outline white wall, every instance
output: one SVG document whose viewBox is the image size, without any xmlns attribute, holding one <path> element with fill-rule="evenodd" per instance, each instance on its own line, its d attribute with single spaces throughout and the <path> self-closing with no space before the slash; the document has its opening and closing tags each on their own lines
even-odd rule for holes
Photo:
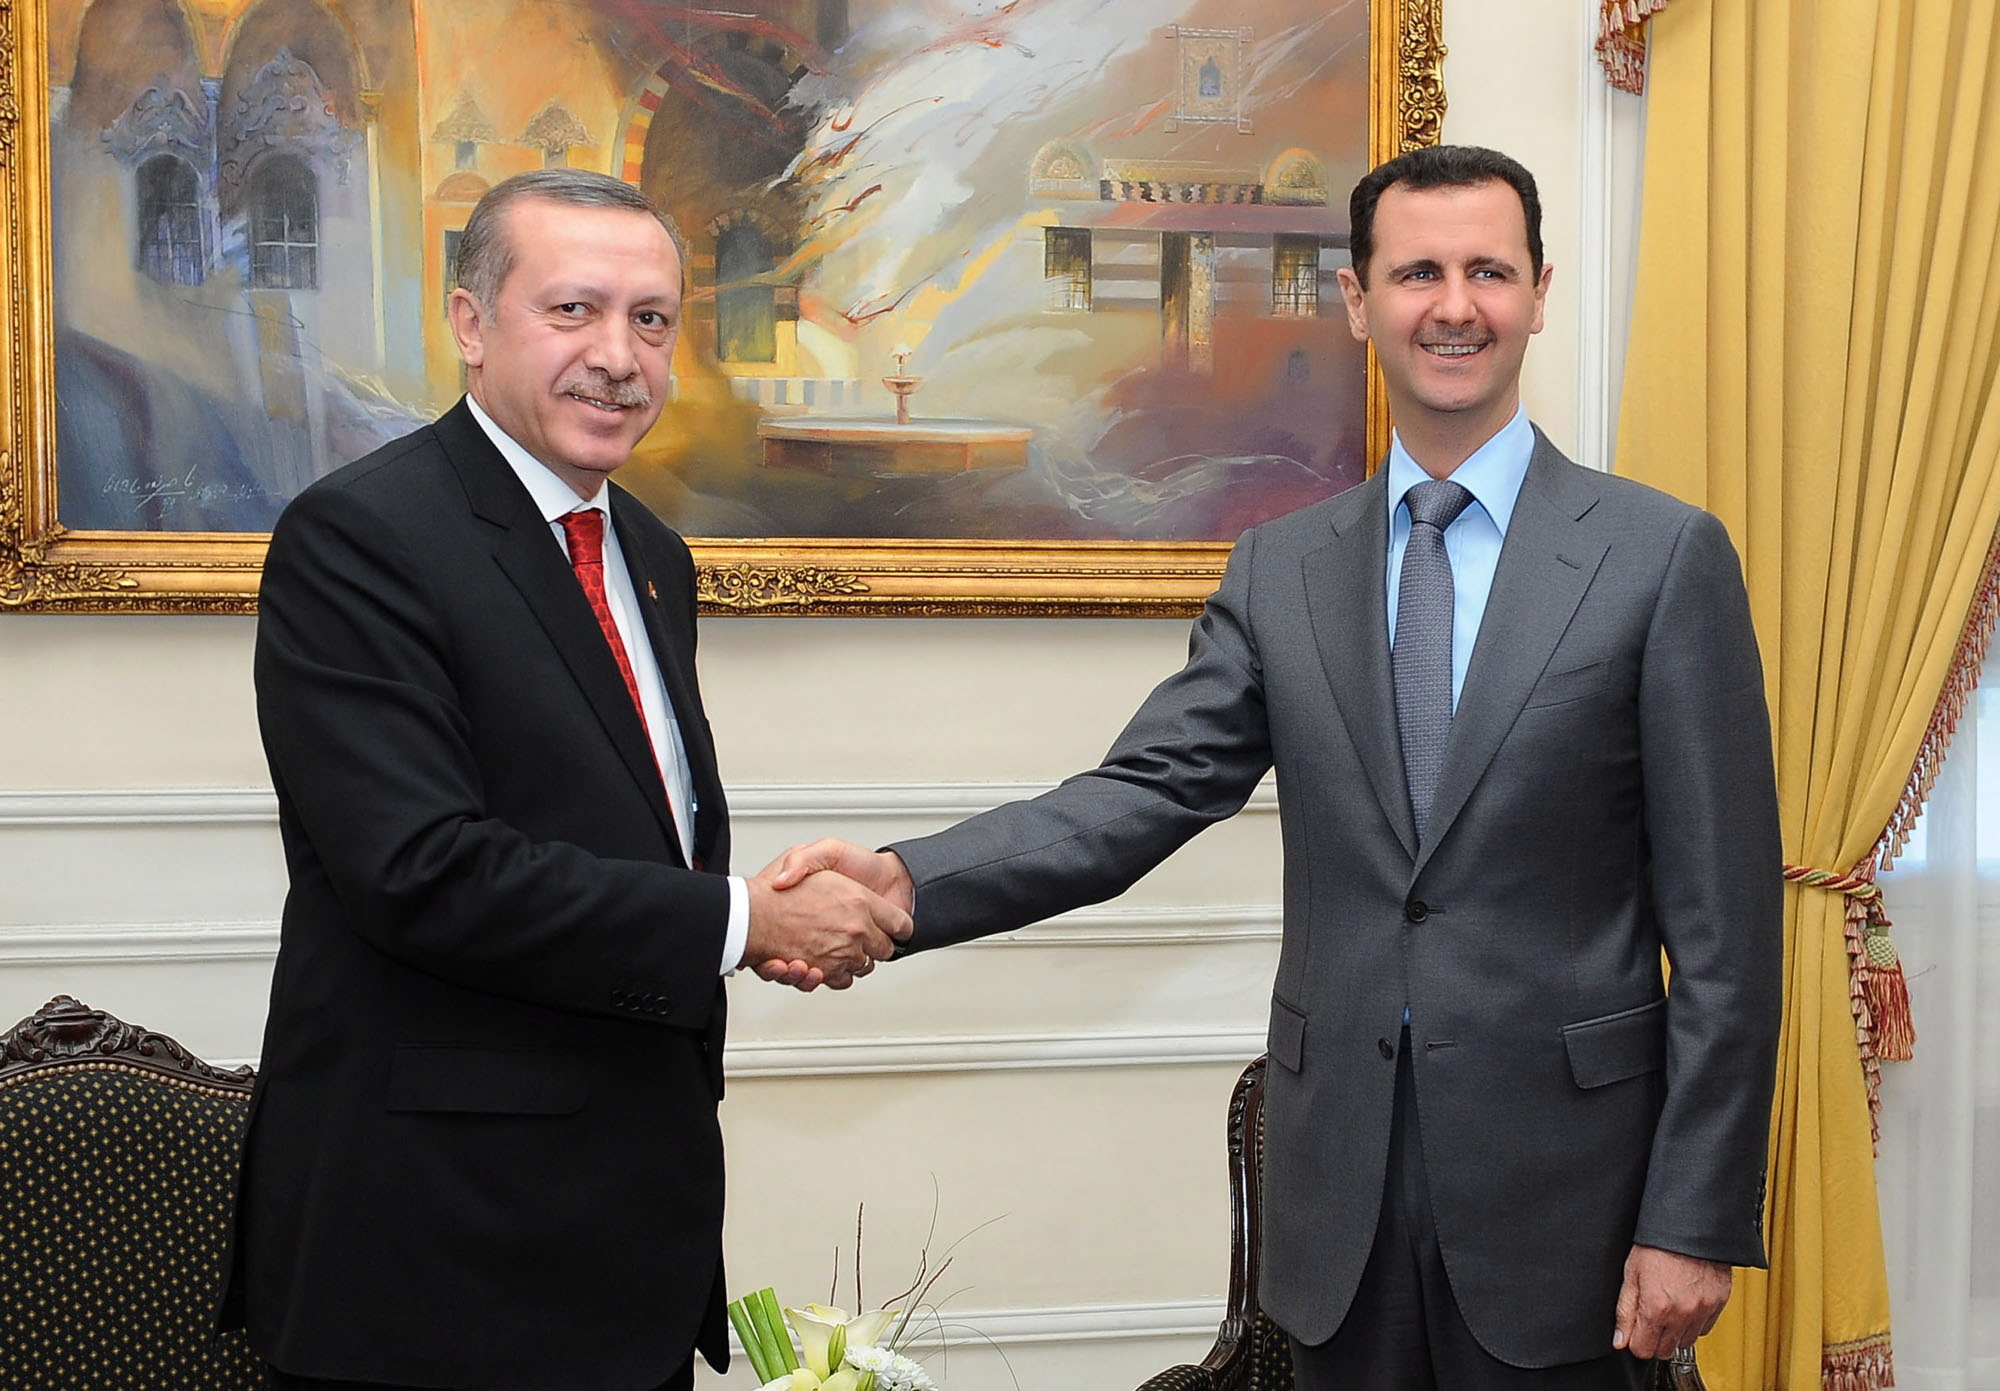
<svg viewBox="0 0 2000 1391">
<path fill-rule="evenodd" d="M 851 1241 L 855 1203 L 866 1202 L 870 1299 L 903 1284 L 934 1215 L 937 1251 L 976 1226 L 938 1290 L 954 1323 L 951 1391 L 1116 1387 L 1206 1349 L 1224 1292 L 1227 1209 L 1220 1126 L 1230 1083 L 1260 1045 L 1276 942 L 1277 834 L 1268 796 L 1201 839 L 1122 901 L 1071 924 L 895 966 L 846 996 L 795 997 L 746 979 L 733 984 L 729 1249 L 736 1290 L 773 1282 L 790 1303 L 824 1299 L 834 1246 Z M 283 881 L 250 699 L 251 619 L 0 617 L 0 1024 L 62 991 L 169 1033 L 215 1060 L 255 1056 Z M 1094 762 L 1146 690 L 1183 659 L 1186 624 L 1154 621 L 717 620 L 703 627 L 702 678 L 737 816 L 741 867 L 754 868 L 791 841 L 829 832 L 872 843 L 934 826 Z M 1507 148 L 1539 173 L 1558 278 L 1525 386 L 1531 411 L 1558 443 L 1601 464 L 1624 311 L 1637 160 L 1637 103 L 1606 94 L 1588 59 L 1595 0 L 1448 0 L 1447 138 Z"/>
</svg>

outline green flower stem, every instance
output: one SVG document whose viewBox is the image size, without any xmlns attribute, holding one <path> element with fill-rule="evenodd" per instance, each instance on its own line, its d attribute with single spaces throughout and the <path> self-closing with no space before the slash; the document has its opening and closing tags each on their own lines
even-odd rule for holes
<svg viewBox="0 0 2000 1391">
<path fill-rule="evenodd" d="M 746 1299 L 739 1299 L 728 1304 L 727 1313 L 761 1386 L 776 1378 L 767 1360 L 760 1333 L 755 1324 Z"/>
<path fill-rule="evenodd" d="M 773 1378 L 797 1370 L 799 1364 L 791 1342 L 790 1332 L 776 1299 L 774 1289 L 767 1287 L 751 1297 L 754 1302 L 753 1308 L 760 1330 L 764 1331 L 768 1340 L 767 1349 L 776 1365 Z"/>
</svg>

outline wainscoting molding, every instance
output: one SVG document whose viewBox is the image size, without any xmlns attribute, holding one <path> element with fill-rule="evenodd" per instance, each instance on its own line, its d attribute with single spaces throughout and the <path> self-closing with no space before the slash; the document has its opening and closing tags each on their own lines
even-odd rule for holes
<svg viewBox="0 0 2000 1391">
<path fill-rule="evenodd" d="M 1102 905 L 967 946 L 988 964 L 940 979 L 939 990 L 964 992 L 971 1009 L 908 1012 L 857 1037 L 795 1013 L 778 1022 L 747 1009 L 725 1059 L 730 1076 L 745 1080 L 1236 1064 L 1263 1051 L 1262 998 L 1281 932 L 1281 911 L 1272 903 L 1191 903 L 1183 901 Z M 162 992 L 196 1006 L 212 988 L 238 1004 L 220 1053 L 255 1049 L 254 1019 L 240 1003 L 276 955 L 284 873 L 275 837 L 276 797 L 256 789 L 0 791 L 0 899 L 0 970 L 21 1011 L 38 1004 L 47 990 Z M 857 838 L 920 831 L 1044 789 L 1037 784 L 749 785 L 732 792 L 732 813 L 740 825 L 775 846 L 823 826 Z M 1073 992 L 1045 1010 L 986 1009 L 987 991 L 1004 988 L 1033 1000 L 1042 971 L 1070 971 L 1071 952 L 1133 952 L 1130 967 L 1079 960 L 1086 981 L 1109 969 L 1141 985 L 1096 1028 Z M 1248 816 L 1268 819 L 1277 803 L 1268 784 L 1251 799 Z M 1059 950 L 1065 961 L 1045 964 L 1021 953 Z"/>
<path fill-rule="evenodd" d="M 1241 1067 L 1265 1051 L 1263 1031 L 1191 1029 L 1168 1033 L 1107 1032 L 976 1036 L 901 1036 L 730 1041 L 725 1050 L 725 1073 L 732 1080 L 812 1078 L 1224 1064 Z M 222 1066 L 257 1065 L 256 1057 L 208 1058 Z"/>
<path fill-rule="evenodd" d="M 1191 1029 L 1168 1033 L 1104 1032 L 1028 1035 L 837 1038 L 730 1043 L 725 1052 L 725 1069 L 730 1078 L 776 1078 L 990 1071 L 1013 1071 L 1227 1063 L 1242 1067 L 1265 1050 L 1263 1031 Z"/>
<path fill-rule="evenodd" d="M 1048 783 L 940 783 L 892 784 L 771 784 L 739 786 L 728 791 L 732 820 L 740 822 L 799 819 L 817 823 L 890 817 L 955 820 L 1048 790 Z M 176 789 L 76 790 L 0 790 L 0 829 L 71 826 L 234 825 L 276 821 L 276 795 L 256 789 Z M 1278 807 L 1274 785 L 1266 780 L 1251 797 L 1244 814 L 1269 814 Z"/>
<path fill-rule="evenodd" d="M 948 1307 L 941 1312 L 945 1332 L 922 1331 L 922 1324 L 912 1324 L 918 1345 L 929 1347 L 943 1342 L 970 1350 L 977 1344 L 1086 1343 L 1151 1338 L 1212 1337 L 1218 1330 L 1226 1308 L 1220 1299 L 1124 1304 L 1098 1304 L 1068 1307 L 999 1309 L 958 1311 Z M 740 1344 L 732 1337 L 732 1349 L 740 1353 Z"/>
<path fill-rule="evenodd" d="M 0 965 L 57 964 L 70 961 L 114 963 L 230 961 L 274 957 L 280 932 L 275 920 L 221 924 L 163 923 L 0 927 Z M 1083 910 L 1011 933 L 967 943 L 960 950 L 1083 947 L 1173 946 L 1277 941 L 1281 931 L 1280 911 L 1273 905 L 1226 905 L 1211 907 L 1122 908 L 1104 907 Z"/>
</svg>

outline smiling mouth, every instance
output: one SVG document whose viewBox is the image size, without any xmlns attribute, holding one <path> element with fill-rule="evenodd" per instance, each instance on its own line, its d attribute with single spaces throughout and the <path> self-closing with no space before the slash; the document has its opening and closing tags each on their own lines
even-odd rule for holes
<svg viewBox="0 0 2000 1391">
<path fill-rule="evenodd" d="M 1483 351 L 1487 344 L 1483 343 L 1458 344 L 1446 343 L 1427 343 L 1419 345 L 1426 354 L 1446 359 L 1454 359 L 1468 357 Z"/>
<path fill-rule="evenodd" d="M 602 414 L 613 415 L 649 407 L 652 401 L 651 393 L 639 379 L 614 380 L 601 373 L 579 373 L 556 383 L 555 391 Z"/>
</svg>

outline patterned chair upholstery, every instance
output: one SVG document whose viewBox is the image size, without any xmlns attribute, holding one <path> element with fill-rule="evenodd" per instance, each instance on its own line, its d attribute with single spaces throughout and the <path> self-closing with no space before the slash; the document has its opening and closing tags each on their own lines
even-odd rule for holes
<svg viewBox="0 0 2000 1391">
<path fill-rule="evenodd" d="M 1265 1135 L 1263 1102 L 1267 1056 L 1260 1056 L 1245 1069 L 1232 1093 L 1228 1116 L 1228 1159 L 1231 1187 L 1231 1271 L 1225 1315 L 1215 1344 L 1201 1363 L 1176 1366 L 1147 1379 L 1138 1391 L 1293 1391 L 1294 1381 L 1288 1336 L 1259 1308 L 1256 1293 L 1261 1204 L 1261 1174 Z M 1705 1385 L 1691 1359 L 1684 1365 L 1656 1363 L 1655 1391 L 1705 1391 Z"/>
<path fill-rule="evenodd" d="M 175 1042 L 60 996 L 0 1037 L 0 1282 L 6 1306 L 0 1321 L 0 1386 L 49 1391 L 240 1391 L 269 1385 L 266 1374 L 239 1332 L 217 1337 L 212 1330 L 252 1083 L 251 1069 L 213 1069 Z"/>
</svg>

